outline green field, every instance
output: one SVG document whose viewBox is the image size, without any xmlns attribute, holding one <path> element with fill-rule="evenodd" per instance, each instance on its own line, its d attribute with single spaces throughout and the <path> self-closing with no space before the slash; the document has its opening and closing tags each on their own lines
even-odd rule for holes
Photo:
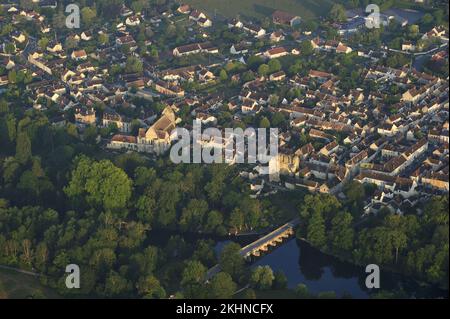
<svg viewBox="0 0 450 319">
<path fill-rule="evenodd" d="M 0 299 L 6 299 L 45 298 L 61 298 L 55 293 L 47 288 L 42 286 L 38 279 L 32 276 L 27 275 L 15 272 L 10 270 L 0 269 Z"/>
<path fill-rule="evenodd" d="M 244 18 L 249 17 L 261 18 L 265 16 L 270 16 L 274 10 L 283 10 L 299 16 L 304 19 L 314 19 L 320 16 L 326 16 L 335 1 L 331 0 L 185 0 L 184 3 L 187 3 L 200 10 L 204 10 L 212 16 L 217 12 L 217 14 L 230 18 L 234 18 L 238 15 Z"/>
</svg>

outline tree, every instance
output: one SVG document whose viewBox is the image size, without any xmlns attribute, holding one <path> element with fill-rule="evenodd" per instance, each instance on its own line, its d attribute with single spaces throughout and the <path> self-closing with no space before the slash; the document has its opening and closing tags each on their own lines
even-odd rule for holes
<svg viewBox="0 0 450 319">
<path fill-rule="evenodd" d="M 70 197 L 74 199 L 79 199 L 84 198 L 88 204 L 103 208 L 109 210 L 123 210 L 131 196 L 131 181 L 122 169 L 115 167 L 109 160 L 103 160 L 99 162 L 94 161 L 84 156 L 81 156 L 75 160 L 75 167 L 71 173 L 71 178 L 68 186 L 64 188 L 64 192 Z"/>
<path fill-rule="evenodd" d="M 8 43 L 6 44 L 5 45 L 4 50 L 6 54 L 13 54 L 15 52 L 16 48 L 16 46 L 12 43 Z"/>
<path fill-rule="evenodd" d="M 274 112 L 271 118 L 271 123 L 273 126 L 274 127 L 280 127 L 286 120 L 284 115 L 280 112 Z"/>
<path fill-rule="evenodd" d="M 117 272 L 111 271 L 106 279 L 105 284 L 104 292 L 106 296 L 111 297 L 115 297 L 124 295 L 129 289 L 130 288 L 129 283 L 128 281 L 119 274 Z"/>
<path fill-rule="evenodd" d="M 330 18 L 335 22 L 345 22 L 346 20 L 346 14 L 345 7 L 341 4 L 333 4 L 333 5 L 330 12 Z"/>
<path fill-rule="evenodd" d="M 229 222 L 230 226 L 234 228 L 236 234 L 243 229 L 245 222 L 245 217 L 243 213 L 239 208 L 235 208 L 230 215 L 230 218 Z"/>
<path fill-rule="evenodd" d="M 127 58 L 127 59 L 125 67 L 125 71 L 128 73 L 142 73 L 143 69 L 143 65 L 142 61 L 138 58 L 134 56 L 131 56 Z"/>
<path fill-rule="evenodd" d="M 277 59 L 271 59 L 268 64 L 269 69 L 269 73 L 274 73 L 280 71 L 282 66 L 279 60 Z"/>
<path fill-rule="evenodd" d="M 241 248 L 239 244 L 235 243 L 230 243 L 225 246 L 220 254 L 219 259 L 219 263 L 223 271 L 231 275 L 233 279 L 238 279 L 243 272 L 244 268 L 245 261 L 243 257 L 240 253 Z"/>
<path fill-rule="evenodd" d="M 82 23 L 86 25 L 88 27 L 92 24 L 96 17 L 96 12 L 95 8 L 85 7 L 84 6 L 81 10 L 81 17 Z"/>
<path fill-rule="evenodd" d="M 331 247 L 337 251 L 348 251 L 352 249 L 353 245 L 354 231 L 352 227 L 353 216 L 347 212 L 338 212 L 331 222 L 332 228 L 331 226 L 330 237 Z"/>
<path fill-rule="evenodd" d="M 252 56 L 247 60 L 247 64 L 249 68 L 250 69 L 254 71 L 257 70 L 260 65 L 263 64 L 264 60 L 259 56 Z"/>
<path fill-rule="evenodd" d="M 220 272 L 212 278 L 210 285 L 210 297 L 217 299 L 227 299 L 231 298 L 236 290 L 237 286 L 233 281 L 230 275 L 224 272 Z"/>
<path fill-rule="evenodd" d="M 164 298 L 166 294 L 164 289 L 162 288 L 158 279 L 152 275 L 146 275 L 148 276 L 141 277 L 138 281 L 137 285 L 136 286 L 137 289 L 139 294 L 145 298 L 150 299 L 156 298 L 159 299 Z"/>
<path fill-rule="evenodd" d="M 407 244 L 407 237 L 404 232 L 403 232 L 400 230 L 394 230 L 389 234 L 391 234 L 391 238 L 393 246 L 395 249 L 395 263 L 399 262 L 398 261 L 398 256 L 400 249 L 405 248 Z"/>
<path fill-rule="evenodd" d="M 270 70 L 268 65 L 266 64 L 261 64 L 258 68 L 258 74 L 261 76 L 266 76 L 269 72 Z"/>
<path fill-rule="evenodd" d="M 414 36 L 418 34 L 419 32 L 419 26 L 417 25 L 411 25 L 408 27 L 408 31 L 411 36 Z"/>
<path fill-rule="evenodd" d="M 326 244 L 325 227 L 324 220 L 321 212 L 315 211 L 310 218 L 307 230 L 307 240 L 315 247 L 321 249 L 325 248 Z"/>
<path fill-rule="evenodd" d="M 78 46 L 78 42 L 79 42 L 76 38 L 72 36 L 68 36 L 65 41 L 64 43 L 64 47 L 68 50 L 70 50 L 76 48 Z"/>
<path fill-rule="evenodd" d="M 257 266 L 252 272 L 250 278 L 250 284 L 254 287 L 258 289 L 265 290 L 271 288 L 275 277 L 272 270 L 269 266 Z"/>
<path fill-rule="evenodd" d="M 422 23 L 426 25 L 430 25 L 433 21 L 433 15 L 429 13 L 425 13 L 423 17 L 422 18 Z"/>
<path fill-rule="evenodd" d="M 144 9 L 149 8 L 150 4 L 150 2 L 145 0 L 134 0 L 131 5 L 131 9 L 135 12 L 140 12 Z"/>
<path fill-rule="evenodd" d="M 284 289 L 286 288 L 288 284 L 288 280 L 285 274 L 281 271 L 276 271 L 274 275 L 274 279 L 273 286 L 274 289 Z"/>
<path fill-rule="evenodd" d="M 5 151 L 12 148 L 13 143 L 16 139 L 17 132 L 16 129 L 16 120 L 13 114 L 8 114 L 2 118 L 0 118 L 0 145 L 2 146 L 1 151 Z"/>
<path fill-rule="evenodd" d="M 305 299 L 310 298 L 310 295 L 308 287 L 304 284 L 298 284 L 298 285 L 295 290 L 296 295 L 300 298 Z"/>
<path fill-rule="evenodd" d="M 104 33 L 100 33 L 98 37 L 98 40 L 101 45 L 104 45 L 108 43 L 109 41 L 109 36 L 108 34 L 103 32 Z"/>
<path fill-rule="evenodd" d="M 205 217 L 208 210 L 208 203 L 203 200 L 192 199 L 188 204 L 186 208 L 184 208 L 180 219 L 180 226 L 183 231 L 190 231 L 197 232 L 202 230 Z"/>
<path fill-rule="evenodd" d="M 191 298 L 198 298 L 204 295 L 205 291 L 203 285 L 205 278 L 207 269 L 201 262 L 197 261 L 188 261 L 184 269 L 182 274 L 181 285 L 185 292 L 186 297 Z"/>
<path fill-rule="evenodd" d="M 259 126 L 261 128 L 270 128 L 270 121 L 266 118 L 268 117 L 262 117 L 260 121 Z"/>
<path fill-rule="evenodd" d="M 219 77 L 221 82 L 225 82 L 228 78 L 228 75 L 225 69 L 222 69 L 220 72 L 220 73 Z"/>
<path fill-rule="evenodd" d="M 311 42 L 309 40 L 305 40 L 300 43 L 300 50 L 302 54 L 308 56 L 312 54 L 314 49 L 313 48 Z"/>
<path fill-rule="evenodd" d="M 28 162 L 31 157 L 32 153 L 31 148 L 31 142 L 29 137 L 27 133 L 25 132 L 20 132 L 17 137 L 16 154 L 16 159 L 22 164 L 24 164 Z"/>
<path fill-rule="evenodd" d="M 49 42 L 49 39 L 45 37 L 41 38 L 38 42 L 38 46 L 39 46 L 41 50 L 46 50 L 46 48 Z"/>
<path fill-rule="evenodd" d="M 13 69 L 8 72 L 8 81 L 13 84 L 17 84 L 17 74 L 16 70 Z"/>
<path fill-rule="evenodd" d="M 210 211 L 207 215 L 206 220 L 204 227 L 204 231 L 209 233 L 213 233 L 215 232 L 222 226 L 223 222 L 223 217 L 221 213 L 219 211 L 213 210 L 214 211 Z"/>
</svg>

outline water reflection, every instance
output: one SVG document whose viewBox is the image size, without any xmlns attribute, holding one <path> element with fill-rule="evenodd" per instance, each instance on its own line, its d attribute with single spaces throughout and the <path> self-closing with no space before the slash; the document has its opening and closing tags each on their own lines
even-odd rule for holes
<svg viewBox="0 0 450 319">
<path fill-rule="evenodd" d="M 360 278 L 363 274 L 361 269 L 350 264 L 342 262 L 337 259 L 322 253 L 316 249 L 303 242 L 293 239 L 272 251 L 271 253 L 262 257 L 255 262 L 253 266 L 264 265 L 269 265 L 275 271 L 279 270 L 283 271 L 288 279 L 288 288 L 295 288 L 298 284 L 302 283 L 306 284 L 312 293 L 317 293 L 325 291 L 335 291 L 338 296 L 345 294 L 350 294 L 355 298 L 367 298 L 368 294 L 365 290 L 366 288 L 360 284 Z"/>
</svg>

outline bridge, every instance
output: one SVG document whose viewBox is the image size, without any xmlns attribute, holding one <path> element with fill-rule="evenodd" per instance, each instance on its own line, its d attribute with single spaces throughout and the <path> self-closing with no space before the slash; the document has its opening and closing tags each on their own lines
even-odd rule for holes
<svg viewBox="0 0 450 319">
<path fill-rule="evenodd" d="M 263 253 L 268 251 L 270 247 L 275 247 L 281 243 L 286 239 L 294 235 L 294 229 L 299 223 L 299 218 L 297 218 L 283 225 L 264 236 L 244 247 L 240 251 L 240 255 L 247 259 L 253 256 L 258 257 Z M 208 270 L 206 275 L 206 279 L 208 280 L 221 271 L 219 263 Z"/>
</svg>

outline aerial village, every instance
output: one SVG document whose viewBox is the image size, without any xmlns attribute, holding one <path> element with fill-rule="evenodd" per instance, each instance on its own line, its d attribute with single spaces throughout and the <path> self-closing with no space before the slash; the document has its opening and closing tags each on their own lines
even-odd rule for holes
<svg viewBox="0 0 450 319">
<path fill-rule="evenodd" d="M 279 151 L 276 159 L 280 170 L 280 177 L 274 180 L 259 172 L 260 166 L 243 167 L 240 174 L 247 178 L 254 197 L 264 196 L 282 189 L 299 189 L 342 196 L 342 188 L 350 181 L 376 185 L 376 191 L 365 201 L 364 214 L 376 213 L 383 208 L 399 214 L 436 194 L 449 193 L 449 101 L 448 68 L 448 30 L 418 14 L 392 9 L 382 13 L 381 28 L 392 29 L 391 33 L 412 34 L 409 38 L 384 39 L 381 32 L 364 30 L 368 17 L 359 10 L 347 10 L 345 21 L 331 23 L 328 30 L 305 24 L 302 17 L 278 10 L 261 22 L 241 18 L 225 19 L 198 10 L 190 5 L 169 3 L 135 10 L 122 5 L 117 24 L 101 25 L 95 24 L 95 12 L 82 11 L 81 27 L 56 33 L 57 21 L 50 21 L 42 14 L 21 7 L 16 0 L 2 5 L 0 44 L 0 93 L 7 92 L 11 84 L 23 83 L 30 104 L 24 106 L 43 112 L 52 111 L 51 123 L 56 126 L 74 125 L 79 132 L 95 130 L 95 141 L 109 152 L 140 152 L 152 158 L 165 157 L 176 138 L 171 132 L 177 127 L 191 128 L 194 120 L 199 120 L 204 127 L 275 127 L 279 128 Z M 42 11 L 57 9 L 55 0 L 35 1 Z M 25 22 L 37 27 L 27 30 L 15 26 Z M 429 69 L 440 70 L 431 75 Z"/>
</svg>

